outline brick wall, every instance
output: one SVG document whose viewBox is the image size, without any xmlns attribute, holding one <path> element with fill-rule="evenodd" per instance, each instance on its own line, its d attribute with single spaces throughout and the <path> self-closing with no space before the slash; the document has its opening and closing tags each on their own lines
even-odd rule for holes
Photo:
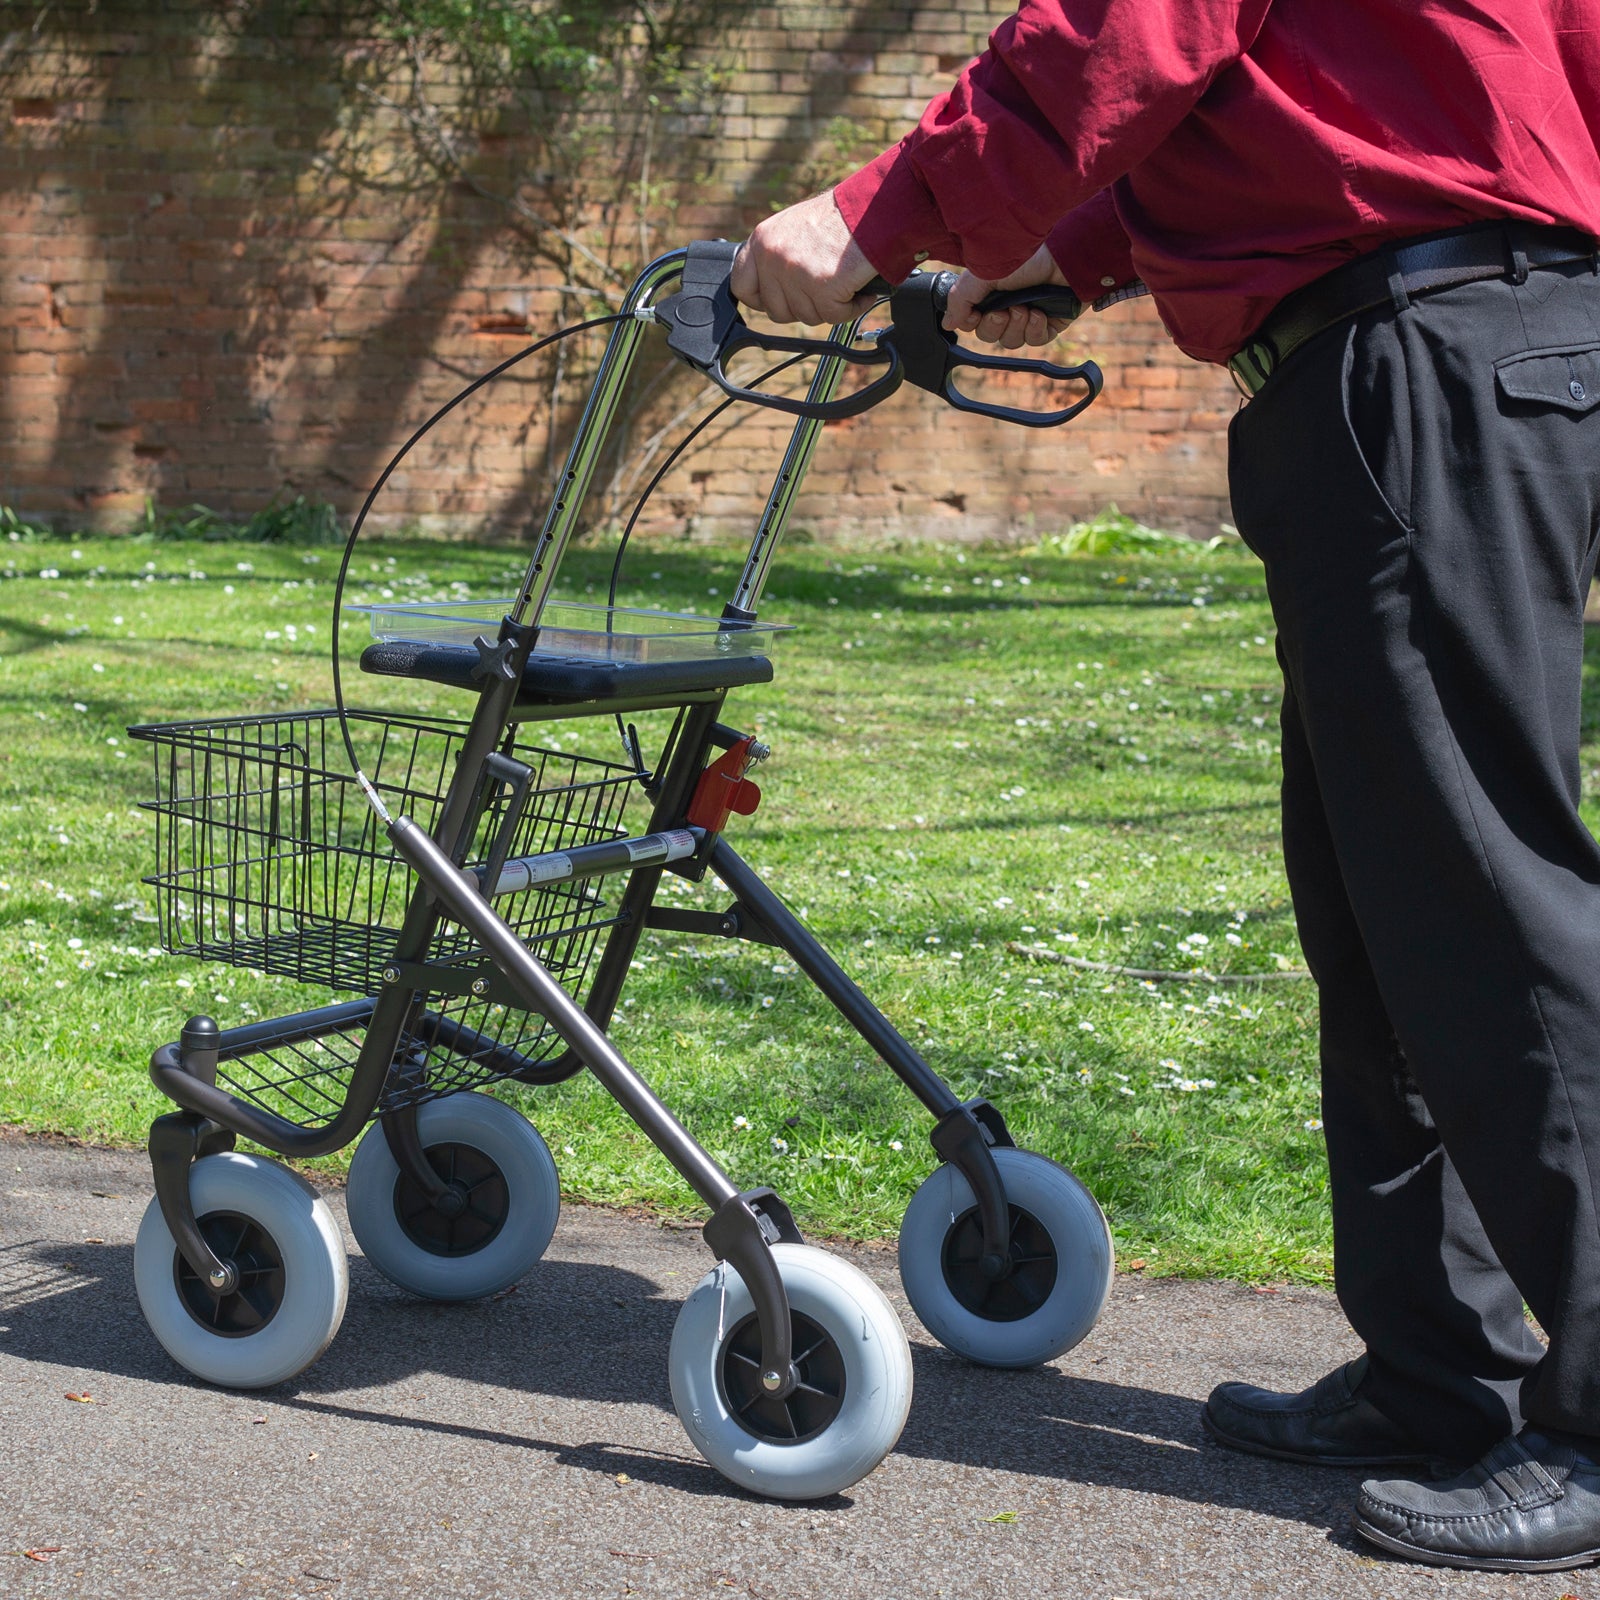
<svg viewBox="0 0 1600 1600">
<path fill-rule="evenodd" d="M 35 0 L 0 6 L 0 497 L 26 513 L 109 527 L 140 514 L 147 500 L 247 513 L 286 491 L 353 508 L 398 441 L 465 378 L 574 315 L 578 301 L 513 247 L 501 209 L 460 183 L 420 195 L 344 183 L 331 157 L 349 108 L 341 74 L 359 48 L 321 18 L 191 0 Z M 1233 404 L 1227 379 L 1176 354 L 1145 301 L 1084 320 L 1066 349 L 1106 368 L 1106 394 L 1079 422 L 1056 432 L 1033 432 L 960 417 L 909 389 L 864 418 L 829 427 L 795 519 L 818 533 L 1013 537 L 1053 530 L 1110 504 L 1164 526 L 1208 534 L 1227 516 L 1222 433 Z M 805 181 L 839 168 L 844 135 L 865 154 L 892 140 L 981 43 L 1005 6 L 970 0 L 913 6 L 862 1 L 742 9 L 733 84 L 719 120 L 684 118 L 667 131 L 692 158 L 671 227 L 640 240 L 650 253 L 703 234 L 737 236 Z M 540 516 L 544 487 L 583 394 L 588 356 L 573 352 L 563 372 L 531 363 L 462 409 L 397 474 L 379 507 L 385 518 L 449 530 L 514 528 Z M 665 482 L 644 525 L 701 531 L 747 525 L 766 490 L 786 426 L 760 413 L 726 433 L 721 422 Z M 702 402 L 688 373 L 660 382 L 630 422 L 631 439 L 647 444 L 672 417 Z M 485 172 L 515 168 L 516 139 L 484 140 Z M 603 513 L 627 508 L 628 467 L 605 473 Z M 382 125 L 364 161 L 383 168 Z"/>
</svg>

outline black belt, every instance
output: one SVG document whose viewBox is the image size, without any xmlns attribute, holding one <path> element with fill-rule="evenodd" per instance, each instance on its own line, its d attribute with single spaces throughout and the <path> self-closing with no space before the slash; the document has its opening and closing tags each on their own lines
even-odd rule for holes
<svg viewBox="0 0 1600 1600">
<path fill-rule="evenodd" d="M 1297 348 L 1317 334 L 1363 311 L 1388 303 L 1401 311 L 1411 298 L 1465 283 L 1499 277 L 1521 284 L 1532 270 L 1589 259 L 1600 272 L 1600 244 L 1575 229 L 1508 222 L 1480 225 L 1390 246 L 1347 263 L 1284 299 L 1249 342 L 1227 363 L 1238 387 L 1249 397 L 1258 392 L 1272 373 Z"/>
</svg>

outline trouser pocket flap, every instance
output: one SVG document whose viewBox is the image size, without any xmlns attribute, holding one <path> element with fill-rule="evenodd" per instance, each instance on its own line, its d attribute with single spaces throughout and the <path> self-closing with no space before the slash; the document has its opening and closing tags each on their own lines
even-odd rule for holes
<svg viewBox="0 0 1600 1600">
<path fill-rule="evenodd" d="M 1590 344 L 1529 351 L 1503 358 L 1495 364 L 1497 383 L 1503 395 L 1511 399 L 1548 405 L 1580 414 L 1600 404 L 1600 341 Z"/>
</svg>

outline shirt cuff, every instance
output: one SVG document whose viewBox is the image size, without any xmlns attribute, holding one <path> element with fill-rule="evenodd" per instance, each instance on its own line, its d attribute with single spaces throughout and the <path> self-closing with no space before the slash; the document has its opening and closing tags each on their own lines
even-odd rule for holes
<svg viewBox="0 0 1600 1600">
<path fill-rule="evenodd" d="M 1131 258 L 1131 244 L 1115 210 L 1110 188 L 1104 189 L 1060 220 L 1047 236 L 1046 246 L 1072 290 L 1086 306 L 1110 292 L 1136 280 L 1138 275 Z"/>
<path fill-rule="evenodd" d="M 917 264 L 930 257 L 954 265 L 962 264 L 961 245 L 945 224 L 931 196 L 901 144 L 890 149 L 835 187 L 832 195 L 843 219 L 869 263 L 892 285 L 905 281 Z"/>
</svg>

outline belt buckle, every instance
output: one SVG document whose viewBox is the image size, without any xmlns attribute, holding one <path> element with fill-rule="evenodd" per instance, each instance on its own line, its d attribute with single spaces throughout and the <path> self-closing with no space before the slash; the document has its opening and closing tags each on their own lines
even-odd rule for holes
<svg viewBox="0 0 1600 1600">
<path fill-rule="evenodd" d="M 1262 337 L 1250 341 L 1231 358 L 1227 364 L 1236 386 L 1246 399 L 1252 398 L 1259 392 L 1273 372 L 1277 363 L 1276 351 L 1272 343 Z"/>
</svg>

